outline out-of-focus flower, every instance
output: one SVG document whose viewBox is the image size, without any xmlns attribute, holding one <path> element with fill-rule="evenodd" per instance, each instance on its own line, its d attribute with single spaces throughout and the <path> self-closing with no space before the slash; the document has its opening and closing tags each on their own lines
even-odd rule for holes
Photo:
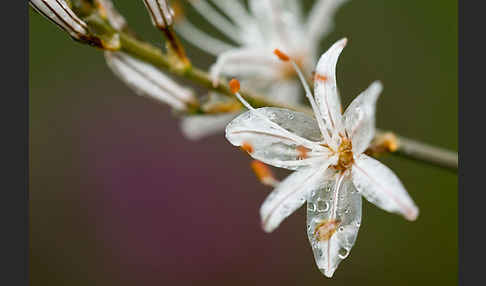
<svg viewBox="0 0 486 286">
<path fill-rule="evenodd" d="M 141 61 L 121 52 L 105 52 L 105 57 L 108 65 L 113 72 L 123 81 L 139 95 L 147 96 L 160 102 L 166 103 L 177 110 L 185 110 L 190 106 L 196 102 L 196 100 L 191 90 L 182 87 L 166 75 L 156 68 L 151 65 Z"/>
<path fill-rule="evenodd" d="M 173 24 L 174 13 L 167 2 L 167 0 L 143 0 L 144 3 L 148 11 L 152 21 L 153 25 L 160 29 L 164 29 L 169 26 Z"/>
<path fill-rule="evenodd" d="M 232 44 L 212 37 L 201 31 L 184 18 L 175 24 L 176 31 L 189 42 L 201 49 L 218 57 L 216 62 L 211 69 L 212 83 L 217 84 L 220 75 L 238 76 L 242 80 L 242 84 L 250 89 L 270 98 L 291 104 L 297 104 L 301 99 L 301 88 L 296 75 L 292 67 L 289 63 L 277 60 L 271 53 L 276 48 L 282 49 L 294 59 L 309 77 L 316 61 L 319 42 L 324 36 L 332 30 L 334 14 L 339 7 L 348 0 L 317 0 L 305 20 L 302 14 L 300 1 L 286 0 L 249 0 L 249 11 L 244 6 L 241 1 L 213 0 L 211 1 L 233 21 L 228 20 L 217 11 L 205 0 L 192 0 L 188 2 L 217 29 L 236 44 Z M 183 119 L 183 133 L 190 139 L 197 139 L 220 132 L 234 117 L 223 115 L 199 116 L 189 116 Z"/>
<path fill-rule="evenodd" d="M 100 11 L 105 15 L 103 15 L 108 21 L 111 25 L 114 28 L 118 31 L 121 31 L 127 24 L 126 20 L 124 18 L 117 10 L 114 6 L 112 1 L 110 0 L 96 0 L 100 9 Z"/>
<path fill-rule="evenodd" d="M 279 184 L 263 203 L 260 210 L 263 229 L 267 232 L 273 231 L 288 216 L 300 207 L 307 201 L 307 235 L 312 248 L 317 266 L 327 277 L 331 277 L 341 261 L 346 258 L 355 242 L 361 222 L 361 196 L 386 211 L 402 214 L 407 220 L 415 220 L 418 215 L 418 209 L 398 178 L 391 170 L 381 163 L 363 153 L 369 145 L 375 134 L 375 103 L 382 89 L 381 82 L 374 82 L 354 100 L 342 115 L 337 89 L 335 68 L 338 58 L 347 41 L 343 39 L 334 44 L 327 52 L 322 55 L 317 65 L 314 83 L 314 98 L 296 63 L 291 61 L 303 84 L 314 112 L 314 117 L 301 113 L 279 108 L 265 108 L 253 109 L 237 92 L 236 95 L 249 110 L 232 121 L 226 128 L 226 137 L 232 145 L 247 146 L 252 157 L 267 164 L 296 171 Z"/>
<path fill-rule="evenodd" d="M 282 50 L 293 58 L 309 78 L 316 61 L 319 42 L 332 29 L 333 17 L 336 11 L 346 0 L 316 0 L 308 17 L 304 19 L 301 9 L 301 2 L 293 0 L 249 0 L 249 11 L 244 6 L 241 1 L 214 0 L 210 1 L 202 0 L 190 0 L 189 3 L 210 23 L 219 31 L 237 45 L 233 44 L 212 37 L 198 29 L 187 20 L 182 20 L 175 25 L 176 30 L 189 42 L 211 54 L 217 56 L 217 62 L 211 67 L 211 73 L 214 85 L 218 84 L 219 75 L 235 76 L 239 78 L 244 85 L 274 99 L 284 101 L 290 104 L 298 102 L 301 98 L 300 87 L 297 77 L 292 67 L 289 63 L 279 61 L 273 57 L 272 51 L 277 48 Z M 213 3 L 219 10 L 218 12 L 209 2 Z M 224 17 L 219 11 L 226 13 Z"/>
</svg>

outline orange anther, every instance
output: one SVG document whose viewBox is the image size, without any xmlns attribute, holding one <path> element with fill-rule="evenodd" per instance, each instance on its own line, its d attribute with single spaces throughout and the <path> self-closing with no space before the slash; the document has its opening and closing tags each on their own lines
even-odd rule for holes
<svg viewBox="0 0 486 286">
<path fill-rule="evenodd" d="M 253 147 L 250 143 L 246 142 L 245 142 L 241 145 L 241 149 L 251 154 L 252 152 L 253 154 Z"/>
<path fill-rule="evenodd" d="M 316 73 L 315 72 L 314 79 L 316 81 L 320 81 L 324 82 L 328 80 L 328 77 L 324 75 Z"/>
<path fill-rule="evenodd" d="M 330 221 L 325 221 L 316 226 L 314 233 L 318 241 L 326 241 L 330 239 L 335 232 L 340 222 L 339 220 L 328 220 Z"/>
<path fill-rule="evenodd" d="M 261 183 L 265 185 L 274 186 L 277 181 L 276 180 L 271 170 L 268 166 L 261 162 L 257 160 L 253 160 L 251 163 L 251 167 L 253 171 Z"/>
<path fill-rule="evenodd" d="M 297 146 L 296 150 L 299 152 L 298 159 L 304 159 L 308 158 L 308 153 L 310 149 L 307 148 L 303 146 Z"/>
<path fill-rule="evenodd" d="M 283 52 L 278 49 L 275 49 L 274 52 L 274 54 L 278 56 L 280 60 L 285 61 L 289 61 L 290 59 L 290 58 L 287 54 Z"/>
<path fill-rule="evenodd" d="M 229 83 L 230 88 L 232 93 L 236 93 L 239 92 L 240 88 L 240 83 L 237 79 L 233 78 Z"/>
</svg>

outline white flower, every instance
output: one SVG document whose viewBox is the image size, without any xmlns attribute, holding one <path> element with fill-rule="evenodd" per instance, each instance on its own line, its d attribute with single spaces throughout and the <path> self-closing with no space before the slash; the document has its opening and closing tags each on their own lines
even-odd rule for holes
<svg viewBox="0 0 486 286">
<path fill-rule="evenodd" d="M 288 216 L 300 207 L 307 201 L 307 230 L 308 238 L 313 250 L 317 266 L 327 277 L 331 277 L 339 264 L 349 253 L 356 239 L 361 220 L 361 196 L 384 210 L 401 214 L 408 220 L 415 220 L 418 215 L 418 209 L 395 174 L 383 164 L 363 153 L 369 145 L 375 133 L 375 104 L 382 87 L 381 82 L 374 82 L 353 101 L 342 115 L 337 90 L 335 68 L 339 56 L 347 41 L 343 39 L 334 44 L 328 51 L 321 56 L 316 68 L 314 91 L 315 99 L 304 80 L 302 80 L 314 112 L 315 118 L 302 113 L 278 108 L 265 108 L 253 109 L 237 92 L 236 94 L 249 110 L 232 121 L 226 128 L 226 138 L 235 146 L 251 146 L 250 155 L 255 159 L 271 165 L 296 171 L 279 184 L 266 199 L 260 209 L 263 229 L 268 232 L 273 231 Z M 299 76 L 303 77 L 296 64 L 292 62 Z"/>
<path fill-rule="evenodd" d="M 69 7 L 64 0 L 30 0 L 29 2 L 32 7 L 41 14 L 56 24 L 70 34 L 74 38 L 78 40 L 84 40 L 90 37 L 90 36 L 87 24 L 78 17 Z"/>
<path fill-rule="evenodd" d="M 169 26 L 173 25 L 173 19 L 174 13 L 167 2 L 167 0 L 143 0 L 144 3 L 148 11 L 152 21 L 153 25 L 160 29 L 164 29 Z"/>
<path fill-rule="evenodd" d="M 249 0 L 249 12 L 240 1 L 216 0 L 209 1 L 199 0 L 192 0 L 188 2 L 213 26 L 236 44 L 230 44 L 210 36 L 201 31 L 185 20 L 175 24 L 176 30 L 188 41 L 211 54 L 217 56 L 217 61 L 211 68 L 213 83 L 217 84 L 220 75 L 235 76 L 242 80 L 243 84 L 276 100 L 283 100 L 289 103 L 297 103 L 300 99 L 300 85 L 291 65 L 287 63 L 279 61 L 273 57 L 272 51 L 277 48 L 282 50 L 293 58 L 303 69 L 305 74 L 310 76 L 317 57 L 319 42 L 332 29 L 333 17 L 336 11 L 346 0 L 316 0 L 306 20 L 302 14 L 301 1 L 289 0 Z M 209 4 L 211 2 L 221 11 L 226 14 L 227 18 Z"/>
<path fill-rule="evenodd" d="M 191 90 L 182 87 L 166 75 L 156 68 L 151 65 L 141 61 L 121 52 L 105 52 L 105 57 L 108 65 L 115 74 L 138 94 L 146 96 L 169 105 L 177 110 L 186 110 L 188 106 L 194 103 L 195 99 Z"/>
</svg>

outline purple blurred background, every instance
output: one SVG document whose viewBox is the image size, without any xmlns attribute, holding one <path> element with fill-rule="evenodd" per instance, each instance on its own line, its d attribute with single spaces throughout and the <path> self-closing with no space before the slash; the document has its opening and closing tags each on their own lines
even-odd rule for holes
<svg viewBox="0 0 486 286">
<path fill-rule="evenodd" d="M 339 267 L 333 279 L 327 279 L 317 270 L 305 231 L 305 208 L 288 218 L 272 235 L 261 231 L 258 211 L 261 203 L 270 190 L 258 183 L 250 168 L 248 156 L 225 141 L 222 134 L 199 141 L 187 141 L 179 130 L 179 121 L 167 107 L 135 95 L 107 69 L 101 52 L 73 42 L 63 32 L 36 13 L 30 10 L 30 238 L 30 268 L 32 285 L 285 285 L 331 284 L 336 285 L 412 285 L 457 285 L 457 175 L 404 159 L 389 156 L 380 158 L 398 174 L 421 210 L 418 221 L 411 223 L 396 215 L 385 213 L 365 201 L 361 229 L 351 254 Z M 351 1 L 338 11 L 335 31 L 321 43 L 323 52 L 337 39 L 346 36 L 351 39 L 338 64 L 338 81 L 345 105 L 374 79 L 382 79 L 385 88 L 377 107 L 377 126 L 457 151 L 457 1 L 430 2 L 418 1 Z M 160 45 L 160 35 L 152 28 L 141 1 L 114 1 L 131 25 L 145 37 Z M 188 52 L 197 66 L 207 67 L 213 60 L 188 45 Z M 281 178 L 287 173 L 276 172 Z"/>
</svg>

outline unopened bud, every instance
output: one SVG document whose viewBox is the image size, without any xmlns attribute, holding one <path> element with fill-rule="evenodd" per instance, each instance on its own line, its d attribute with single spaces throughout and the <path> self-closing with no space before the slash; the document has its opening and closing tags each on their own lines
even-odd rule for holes
<svg viewBox="0 0 486 286">
<path fill-rule="evenodd" d="M 64 0 L 30 0 L 29 2 L 32 7 L 38 12 L 53 22 L 68 33 L 77 40 L 84 41 L 91 37 L 89 33 L 87 24 L 78 17 L 70 8 Z"/>
<path fill-rule="evenodd" d="M 144 3 L 148 11 L 152 21 L 153 25 L 160 29 L 164 29 L 173 24 L 174 12 L 170 7 L 167 0 L 143 0 Z"/>
</svg>

